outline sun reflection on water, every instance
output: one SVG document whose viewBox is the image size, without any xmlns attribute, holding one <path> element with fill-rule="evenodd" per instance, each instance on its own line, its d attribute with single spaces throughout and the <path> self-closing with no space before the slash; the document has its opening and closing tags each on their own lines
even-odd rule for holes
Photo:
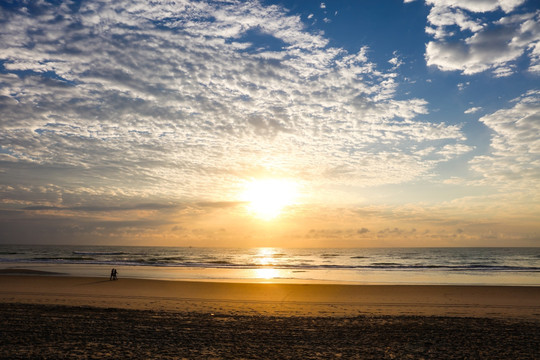
<svg viewBox="0 0 540 360">
<path fill-rule="evenodd" d="M 278 252 L 273 248 L 260 248 L 255 256 L 255 263 L 260 266 L 265 266 L 254 270 L 256 278 L 265 279 L 273 279 L 279 276 L 280 271 L 272 267 L 272 265 L 275 265 L 275 260 L 274 255 Z"/>
<path fill-rule="evenodd" d="M 260 248 L 259 247 L 258 252 L 255 256 L 255 262 L 259 265 L 273 265 L 274 263 L 274 256 L 277 252 L 276 249 L 272 248 Z"/>
<path fill-rule="evenodd" d="M 259 279 L 268 279 L 266 280 L 273 279 L 279 277 L 279 271 L 278 269 L 270 268 L 261 268 L 259 269 L 255 269 L 255 277 Z"/>
</svg>

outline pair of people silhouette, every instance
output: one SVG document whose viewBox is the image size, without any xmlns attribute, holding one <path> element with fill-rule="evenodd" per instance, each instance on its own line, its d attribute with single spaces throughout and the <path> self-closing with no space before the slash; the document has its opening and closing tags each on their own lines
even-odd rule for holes
<svg viewBox="0 0 540 360">
<path fill-rule="evenodd" d="M 111 271 L 110 278 L 110 280 L 118 280 L 117 277 L 118 272 L 117 271 L 114 267 Z"/>
</svg>

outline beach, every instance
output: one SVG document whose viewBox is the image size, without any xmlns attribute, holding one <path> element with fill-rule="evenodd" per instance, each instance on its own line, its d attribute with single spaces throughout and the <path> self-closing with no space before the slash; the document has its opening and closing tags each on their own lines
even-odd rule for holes
<svg viewBox="0 0 540 360">
<path fill-rule="evenodd" d="M 540 359 L 540 287 L 513 286 L 368 285 L 253 283 L 242 283 L 124 279 L 116 281 L 95 277 L 45 276 L 28 272 L 0 275 L 1 330 L 0 357 L 5 359 L 52 358 L 113 358 L 242 359 L 321 359 L 336 358 L 381 359 L 422 358 L 445 359 Z"/>
</svg>

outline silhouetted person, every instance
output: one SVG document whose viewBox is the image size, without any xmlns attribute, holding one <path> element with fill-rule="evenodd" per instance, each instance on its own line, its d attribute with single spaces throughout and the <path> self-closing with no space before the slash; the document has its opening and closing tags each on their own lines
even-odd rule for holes
<svg viewBox="0 0 540 360">
<path fill-rule="evenodd" d="M 117 271 L 114 267 L 111 271 L 110 280 L 117 280 Z"/>
</svg>

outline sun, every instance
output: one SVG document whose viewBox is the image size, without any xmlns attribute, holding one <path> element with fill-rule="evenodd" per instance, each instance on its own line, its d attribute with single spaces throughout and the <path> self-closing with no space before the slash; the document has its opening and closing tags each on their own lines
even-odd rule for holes
<svg viewBox="0 0 540 360">
<path fill-rule="evenodd" d="M 293 181 L 282 179 L 257 179 L 250 182 L 246 183 L 244 191 L 241 196 L 241 200 L 246 202 L 248 211 L 256 217 L 263 220 L 271 220 L 279 216 L 285 207 L 293 204 L 297 196 L 297 184 Z"/>
</svg>

